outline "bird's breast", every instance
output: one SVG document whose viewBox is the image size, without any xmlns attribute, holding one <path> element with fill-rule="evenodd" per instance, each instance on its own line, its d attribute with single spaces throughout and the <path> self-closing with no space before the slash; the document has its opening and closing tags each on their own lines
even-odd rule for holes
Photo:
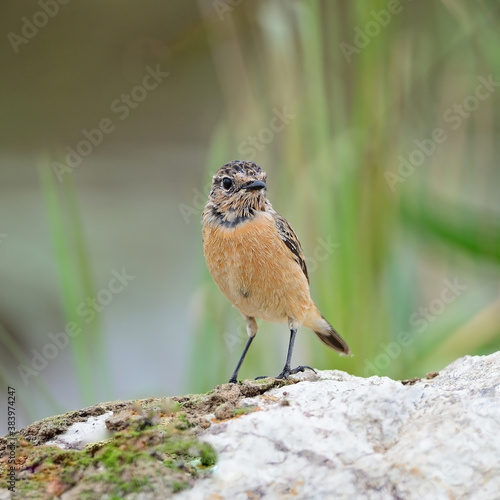
<svg viewBox="0 0 500 500">
<path fill-rule="evenodd" d="M 301 323 L 311 303 L 307 279 L 291 253 L 278 234 L 272 214 L 265 212 L 258 212 L 254 217 L 233 227 L 224 227 L 220 225 L 208 225 L 203 228 L 204 251 L 208 268 L 217 285 L 231 302 L 242 314 L 272 321 L 285 322 L 291 317 Z"/>
</svg>

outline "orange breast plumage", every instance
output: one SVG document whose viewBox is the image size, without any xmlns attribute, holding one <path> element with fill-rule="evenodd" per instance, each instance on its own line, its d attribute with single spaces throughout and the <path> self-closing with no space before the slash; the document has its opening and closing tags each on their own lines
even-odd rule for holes
<svg viewBox="0 0 500 500">
<path fill-rule="evenodd" d="M 218 224 L 206 225 L 203 229 L 204 250 L 208 268 L 216 284 L 233 305 L 244 315 L 276 322 L 287 322 L 289 318 L 295 318 L 301 325 L 312 303 L 307 278 L 291 252 L 279 236 L 272 214 L 260 210 L 254 217 L 231 227 Z"/>
</svg>

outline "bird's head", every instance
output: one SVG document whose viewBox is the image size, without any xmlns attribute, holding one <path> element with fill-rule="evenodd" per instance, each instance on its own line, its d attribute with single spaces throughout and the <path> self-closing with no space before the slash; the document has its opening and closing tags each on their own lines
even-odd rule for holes
<svg viewBox="0 0 500 500">
<path fill-rule="evenodd" d="M 208 202 L 205 209 L 205 214 L 208 210 L 210 215 L 217 218 L 222 222 L 229 224 L 237 223 L 249 217 L 253 217 L 257 211 L 264 210 L 267 204 L 266 191 L 266 173 L 254 162 L 236 160 L 223 165 L 213 176 L 212 184 Z"/>
</svg>

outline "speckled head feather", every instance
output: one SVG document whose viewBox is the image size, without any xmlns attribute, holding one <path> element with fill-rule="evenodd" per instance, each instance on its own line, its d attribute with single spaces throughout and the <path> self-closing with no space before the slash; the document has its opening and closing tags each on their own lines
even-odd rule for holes
<svg viewBox="0 0 500 500">
<path fill-rule="evenodd" d="M 266 197 L 266 174 L 259 165 L 253 162 L 238 160 L 234 160 L 222 166 L 214 175 L 208 202 L 203 213 L 203 218 L 207 221 L 219 223 L 225 225 L 234 225 L 254 216 L 256 211 L 265 210 L 271 207 Z"/>
<path fill-rule="evenodd" d="M 258 164 L 250 161 L 237 160 L 233 160 L 220 167 L 218 171 L 214 174 L 213 179 L 219 178 L 221 179 L 225 176 L 231 177 L 237 173 L 242 174 L 249 178 L 263 180 L 258 177 L 262 175 L 265 181 L 266 175 Z"/>
</svg>

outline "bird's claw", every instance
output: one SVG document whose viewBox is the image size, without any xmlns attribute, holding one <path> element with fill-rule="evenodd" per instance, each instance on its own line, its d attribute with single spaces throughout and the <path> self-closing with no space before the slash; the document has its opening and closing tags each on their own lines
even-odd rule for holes
<svg viewBox="0 0 500 500">
<path fill-rule="evenodd" d="M 317 373 L 315 369 L 309 366 L 305 365 L 301 365 L 293 369 L 288 368 L 290 367 L 285 367 L 281 373 L 277 376 L 274 378 L 278 379 L 282 379 L 289 380 L 289 376 L 300 372 L 304 372 L 307 369 L 311 370 L 315 373 Z M 259 376 L 254 379 L 257 380 L 266 378 L 270 378 L 267 376 Z"/>
<path fill-rule="evenodd" d="M 280 379 L 284 379 L 288 380 L 289 379 L 289 375 L 295 374 L 299 372 L 303 372 L 307 369 L 311 370 L 315 373 L 317 373 L 315 369 L 309 366 L 305 365 L 301 365 L 297 367 L 293 369 L 292 369 L 285 367 L 283 371 L 275 378 Z"/>
</svg>

